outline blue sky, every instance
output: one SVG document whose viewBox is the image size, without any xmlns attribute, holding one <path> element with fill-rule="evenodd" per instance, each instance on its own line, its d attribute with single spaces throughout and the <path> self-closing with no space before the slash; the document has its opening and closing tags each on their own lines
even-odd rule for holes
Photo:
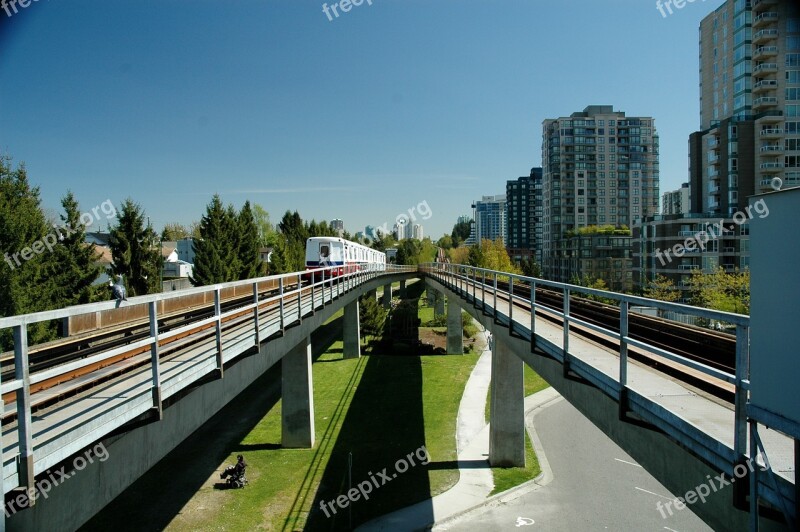
<svg viewBox="0 0 800 532">
<path fill-rule="evenodd" d="M 722 2 L 695 1 L 663 18 L 652 0 L 372 0 L 329 22 L 318 0 L 240 0 L 225 2 L 201 0 L 39 0 L 10 17 L 0 10 L 0 151 L 26 164 L 31 181 L 41 187 L 44 206 L 56 210 L 64 193 L 70 188 L 86 211 L 110 198 L 116 205 L 129 197 L 141 204 L 159 231 L 164 223 L 198 221 L 214 192 L 238 208 L 247 199 L 268 209 L 274 222 L 289 208 L 307 219 L 342 218 L 350 231 L 394 222 L 396 216 L 426 201 L 432 214 L 423 223 L 426 234 L 439 237 L 482 195 L 504 193 L 506 180 L 526 174 L 541 163 L 541 121 L 564 116 L 592 104 L 610 104 L 632 116 L 654 116 L 661 140 L 661 191 L 675 188 L 688 179 L 687 136 L 699 126 L 697 29 L 700 20 Z"/>
</svg>

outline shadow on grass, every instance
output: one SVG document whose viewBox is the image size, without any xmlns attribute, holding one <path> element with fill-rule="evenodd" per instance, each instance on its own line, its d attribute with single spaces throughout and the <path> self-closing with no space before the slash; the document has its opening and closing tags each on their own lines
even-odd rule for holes
<svg viewBox="0 0 800 532">
<path fill-rule="evenodd" d="M 281 396 L 281 366 L 278 362 L 197 430 L 83 526 L 80 531 L 161 531 L 172 521 L 218 468 L 221 462 L 233 453 L 282 448 L 279 444 L 242 445 L 242 441 L 275 405 Z M 320 327 L 312 335 L 313 357 L 316 361 L 341 336 L 341 317 Z M 171 415 L 168 407 L 163 414 Z"/>
<path fill-rule="evenodd" d="M 303 530 L 348 530 L 386 513 L 430 498 L 431 493 L 427 467 L 418 463 L 422 460 L 413 455 L 416 465 L 405 468 L 401 461 L 410 462 L 408 456 L 421 448 L 426 443 L 422 405 L 422 367 L 419 357 L 389 357 L 373 355 L 368 357 L 368 361 L 333 450 Z M 368 500 L 361 497 L 355 502 L 348 502 L 345 508 L 330 502 L 362 483 L 369 483 L 374 478 Z M 301 516 L 294 511 L 286 521 L 283 530 L 295 530 Z M 420 509 L 433 520 L 432 507 Z M 352 472 L 347 471 L 352 455 Z M 321 509 L 322 501 L 326 503 L 327 512 Z"/>
</svg>

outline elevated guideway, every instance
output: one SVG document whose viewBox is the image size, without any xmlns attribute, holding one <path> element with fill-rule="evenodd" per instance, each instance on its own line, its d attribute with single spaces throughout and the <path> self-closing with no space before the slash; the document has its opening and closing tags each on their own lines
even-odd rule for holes
<svg viewBox="0 0 800 532">
<path fill-rule="evenodd" d="M 421 268 L 429 286 L 447 296 L 448 305 L 463 308 L 492 332 L 494 342 L 492 375 L 491 442 L 489 460 L 494 465 L 520 465 L 524 464 L 523 379 L 523 360 L 674 493 L 685 494 L 714 489 L 704 502 L 690 501 L 692 510 L 716 529 L 747 530 L 749 501 L 757 485 L 764 529 L 783 527 L 775 523 L 784 513 L 794 520 L 796 513 L 795 484 L 796 458 L 794 441 L 784 434 L 764 428 L 760 431 L 766 454 L 753 453 L 749 447 L 747 411 L 749 368 L 749 317 L 535 279 L 462 265 L 430 264 Z M 736 331 L 736 371 L 728 373 L 633 337 L 628 333 L 632 306 L 646 306 L 732 324 Z M 671 366 L 678 366 L 721 387 L 734 389 L 734 402 L 728 403 L 641 363 L 630 360 L 634 351 Z M 619 306 L 619 325 L 613 329 L 598 326 L 570 313 L 570 303 L 587 296 L 609 299 Z M 562 308 L 555 309 L 537 302 L 537 296 L 543 288 L 563 294 Z"/>
<path fill-rule="evenodd" d="M 92 304 L 35 314 L 0 319 L 0 329 L 12 328 L 14 340 L 13 377 L 2 382 L 4 400 L 3 445 L 3 490 L 6 495 L 6 517 L 0 520 L 0 530 L 71 530 L 81 525 L 274 364 L 282 360 L 283 429 L 282 444 L 286 447 L 313 447 L 314 423 L 310 334 L 343 308 L 344 357 L 360 357 L 358 298 L 385 285 L 418 276 L 415 267 L 391 266 L 332 276 L 333 268 L 133 298 L 127 301 Z M 92 321 L 84 318 L 102 313 L 140 315 L 142 305 L 147 309 L 146 337 L 110 344 L 114 347 L 82 357 L 80 348 L 68 362 L 40 371 L 30 371 L 28 329 L 41 322 L 70 319 Z M 201 315 L 164 333 L 159 331 L 161 319 L 157 310 L 177 299 L 199 295 L 214 302 L 207 316 Z M 120 331 L 142 329 L 142 322 L 114 325 Z M 76 345 L 84 346 L 89 339 L 83 338 Z M 55 344 L 72 342 L 67 338 Z"/>
</svg>

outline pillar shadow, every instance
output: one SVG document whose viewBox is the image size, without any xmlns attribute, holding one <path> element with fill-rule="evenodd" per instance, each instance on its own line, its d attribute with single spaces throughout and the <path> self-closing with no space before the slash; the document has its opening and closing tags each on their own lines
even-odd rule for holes
<svg viewBox="0 0 800 532">
<path fill-rule="evenodd" d="M 217 470 L 222 462 L 234 453 L 276 448 L 281 446 L 268 443 L 256 446 L 242 445 L 242 441 L 275 405 L 281 396 L 281 366 L 279 362 L 273 366 L 128 488 L 82 527 L 81 531 L 163 531 L 183 508 Z M 342 322 L 341 317 L 320 327 L 312 334 L 313 358 L 317 359 L 341 336 Z"/>
<path fill-rule="evenodd" d="M 421 360 L 417 357 L 397 357 L 370 355 L 317 491 L 304 530 L 313 531 L 331 531 L 350 530 L 372 519 L 399 508 L 429 499 L 431 495 L 427 466 L 419 464 L 421 460 L 414 454 L 415 466 L 404 467 L 399 461 L 411 462 L 408 457 L 425 444 L 425 435 L 422 405 L 422 373 Z M 372 484 L 368 499 L 348 503 L 346 508 L 331 506 L 330 501 L 346 494 L 351 487 L 356 488 L 361 482 Z M 294 511 L 287 520 L 283 530 L 294 530 L 298 520 Z M 433 520 L 432 506 L 420 510 Z M 327 512 L 321 508 L 321 502 L 326 502 Z M 348 467 L 352 455 L 352 470 Z M 424 451 L 420 451 L 420 456 L 425 457 Z"/>
</svg>

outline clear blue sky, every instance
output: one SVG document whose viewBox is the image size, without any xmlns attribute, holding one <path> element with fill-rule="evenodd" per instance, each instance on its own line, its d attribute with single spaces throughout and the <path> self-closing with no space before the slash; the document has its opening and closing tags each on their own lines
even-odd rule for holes
<svg viewBox="0 0 800 532">
<path fill-rule="evenodd" d="M 246 199 L 264 206 L 275 222 L 286 209 L 298 210 L 305 219 L 342 218 L 350 231 L 394 222 L 396 216 L 425 201 L 433 214 L 422 222 L 427 235 L 440 236 L 483 195 L 504 193 L 506 180 L 526 174 L 541 163 L 541 121 L 564 116 L 592 104 L 611 104 L 631 115 L 654 116 L 661 139 L 661 191 L 675 188 L 688 179 L 687 136 L 699 127 L 697 28 L 700 20 L 722 2 L 696 0 L 664 19 L 651 0 L 372 0 L 329 22 L 317 0 L 241 0 L 226 2 L 202 0 L 38 0 L 11 17 L 0 11 L 0 151 L 25 162 L 32 182 L 40 186 L 45 207 L 58 210 L 60 198 L 71 188 L 85 211 L 109 198 L 117 205 L 129 196 L 142 205 L 159 231 L 164 223 L 198 220 L 215 191 L 238 208 Z"/>
</svg>

